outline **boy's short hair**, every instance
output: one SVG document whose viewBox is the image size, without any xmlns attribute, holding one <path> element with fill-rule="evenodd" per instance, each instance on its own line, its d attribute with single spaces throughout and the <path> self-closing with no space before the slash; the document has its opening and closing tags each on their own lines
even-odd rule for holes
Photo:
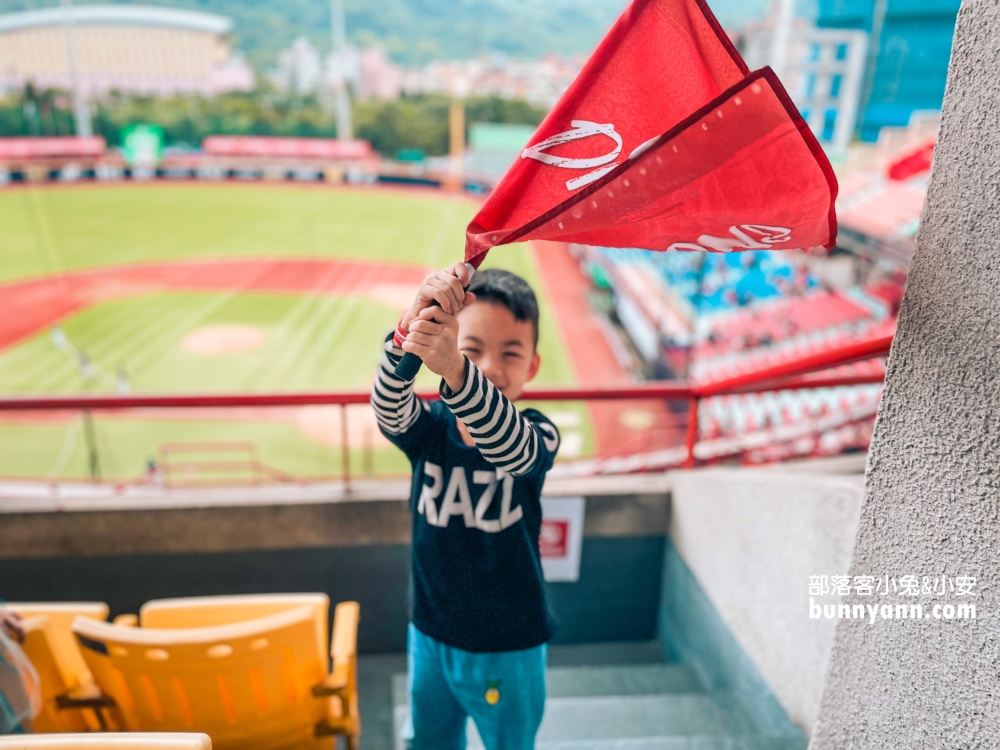
<svg viewBox="0 0 1000 750">
<path fill-rule="evenodd" d="M 539 308 L 535 293 L 524 279 L 513 273 L 501 269 L 491 268 L 477 271 L 474 275 L 467 290 L 475 294 L 478 302 L 492 302 L 506 307 L 518 321 L 529 321 L 532 325 L 534 333 L 534 344 L 537 348 L 539 329 Z"/>
</svg>

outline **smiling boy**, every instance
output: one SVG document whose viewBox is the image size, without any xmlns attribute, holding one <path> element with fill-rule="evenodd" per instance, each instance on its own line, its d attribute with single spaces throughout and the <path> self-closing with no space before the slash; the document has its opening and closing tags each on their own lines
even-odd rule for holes
<svg viewBox="0 0 1000 750">
<path fill-rule="evenodd" d="M 478 272 L 469 284 L 470 271 L 462 263 L 428 275 L 399 326 L 406 339 L 400 349 L 390 336 L 371 398 L 381 431 L 410 458 L 413 469 L 411 492 L 413 609 L 408 635 L 408 662 L 415 750 L 457 750 L 465 747 L 465 723 L 471 715 L 487 750 L 527 750 L 531 748 L 544 711 L 546 644 L 552 635 L 539 556 L 542 486 L 559 446 L 557 428 L 535 409 L 518 412 L 511 403 L 538 371 L 538 304 L 532 289 L 517 275 L 494 269 Z M 441 376 L 440 400 L 429 404 L 414 395 L 412 382 L 398 378 L 393 370 L 405 351 L 417 354 L 431 371 Z"/>
</svg>

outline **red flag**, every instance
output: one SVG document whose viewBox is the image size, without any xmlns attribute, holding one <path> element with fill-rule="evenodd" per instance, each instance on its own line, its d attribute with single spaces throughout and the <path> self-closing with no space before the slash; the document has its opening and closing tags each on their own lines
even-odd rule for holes
<svg viewBox="0 0 1000 750">
<path fill-rule="evenodd" d="M 465 259 L 478 265 L 490 247 L 520 240 L 547 239 L 617 247 L 719 251 L 832 247 L 837 233 L 834 206 L 837 184 L 825 154 L 770 69 L 750 73 L 703 0 L 633 0 L 468 227 Z"/>
</svg>

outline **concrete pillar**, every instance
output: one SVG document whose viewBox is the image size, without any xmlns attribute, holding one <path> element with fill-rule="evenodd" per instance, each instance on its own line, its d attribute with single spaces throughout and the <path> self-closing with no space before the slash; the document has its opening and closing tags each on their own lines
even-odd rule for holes
<svg viewBox="0 0 1000 750">
<path fill-rule="evenodd" d="M 975 597 L 894 594 L 845 597 L 845 604 L 923 604 L 924 620 L 840 620 L 811 750 L 1000 747 L 1000 625 L 997 590 L 1000 579 L 1000 161 L 1000 5 L 994 0 L 965 0 L 959 14 L 932 178 L 868 461 L 864 506 L 850 575 L 900 576 L 975 576 Z M 964 600 L 975 604 L 977 620 L 935 619 L 929 610 L 937 603 L 956 605 Z"/>
</svg>

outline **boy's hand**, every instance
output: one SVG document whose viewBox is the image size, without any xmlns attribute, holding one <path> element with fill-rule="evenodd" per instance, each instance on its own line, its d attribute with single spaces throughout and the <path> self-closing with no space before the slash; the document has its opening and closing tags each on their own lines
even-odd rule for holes
<svg viewBox="0 0 1000 750">
<path fill-rule="evenodd" d="M 415 319 L 410 322 L 408 336 L 402 347 L 404 351 L 418 355 L 431 371 L 444 378 L 450 388 L 454 391 L 460 390 L 464 383 L 465 369 L 465 359 L 457 345 L 459 327 L 456 316 L 445 312 L 443 307 L 432 306 L 424 308 Z"/>
<path fill-rule="evenodd" d="M 427 276 L 419 289 L 411 307 L 402 319 L 400 325 L 406 331 L 411 330 L 410 325 L 420 314 L 424 310 L 436 303 L 448 314 L 454 316 L 466 305 L 474 301 L 475 295 L 464 291 L 471 279 L 469 268 L 463 263 L 456 263 L 451 267 L 433 272 Z"/>
</svg>

